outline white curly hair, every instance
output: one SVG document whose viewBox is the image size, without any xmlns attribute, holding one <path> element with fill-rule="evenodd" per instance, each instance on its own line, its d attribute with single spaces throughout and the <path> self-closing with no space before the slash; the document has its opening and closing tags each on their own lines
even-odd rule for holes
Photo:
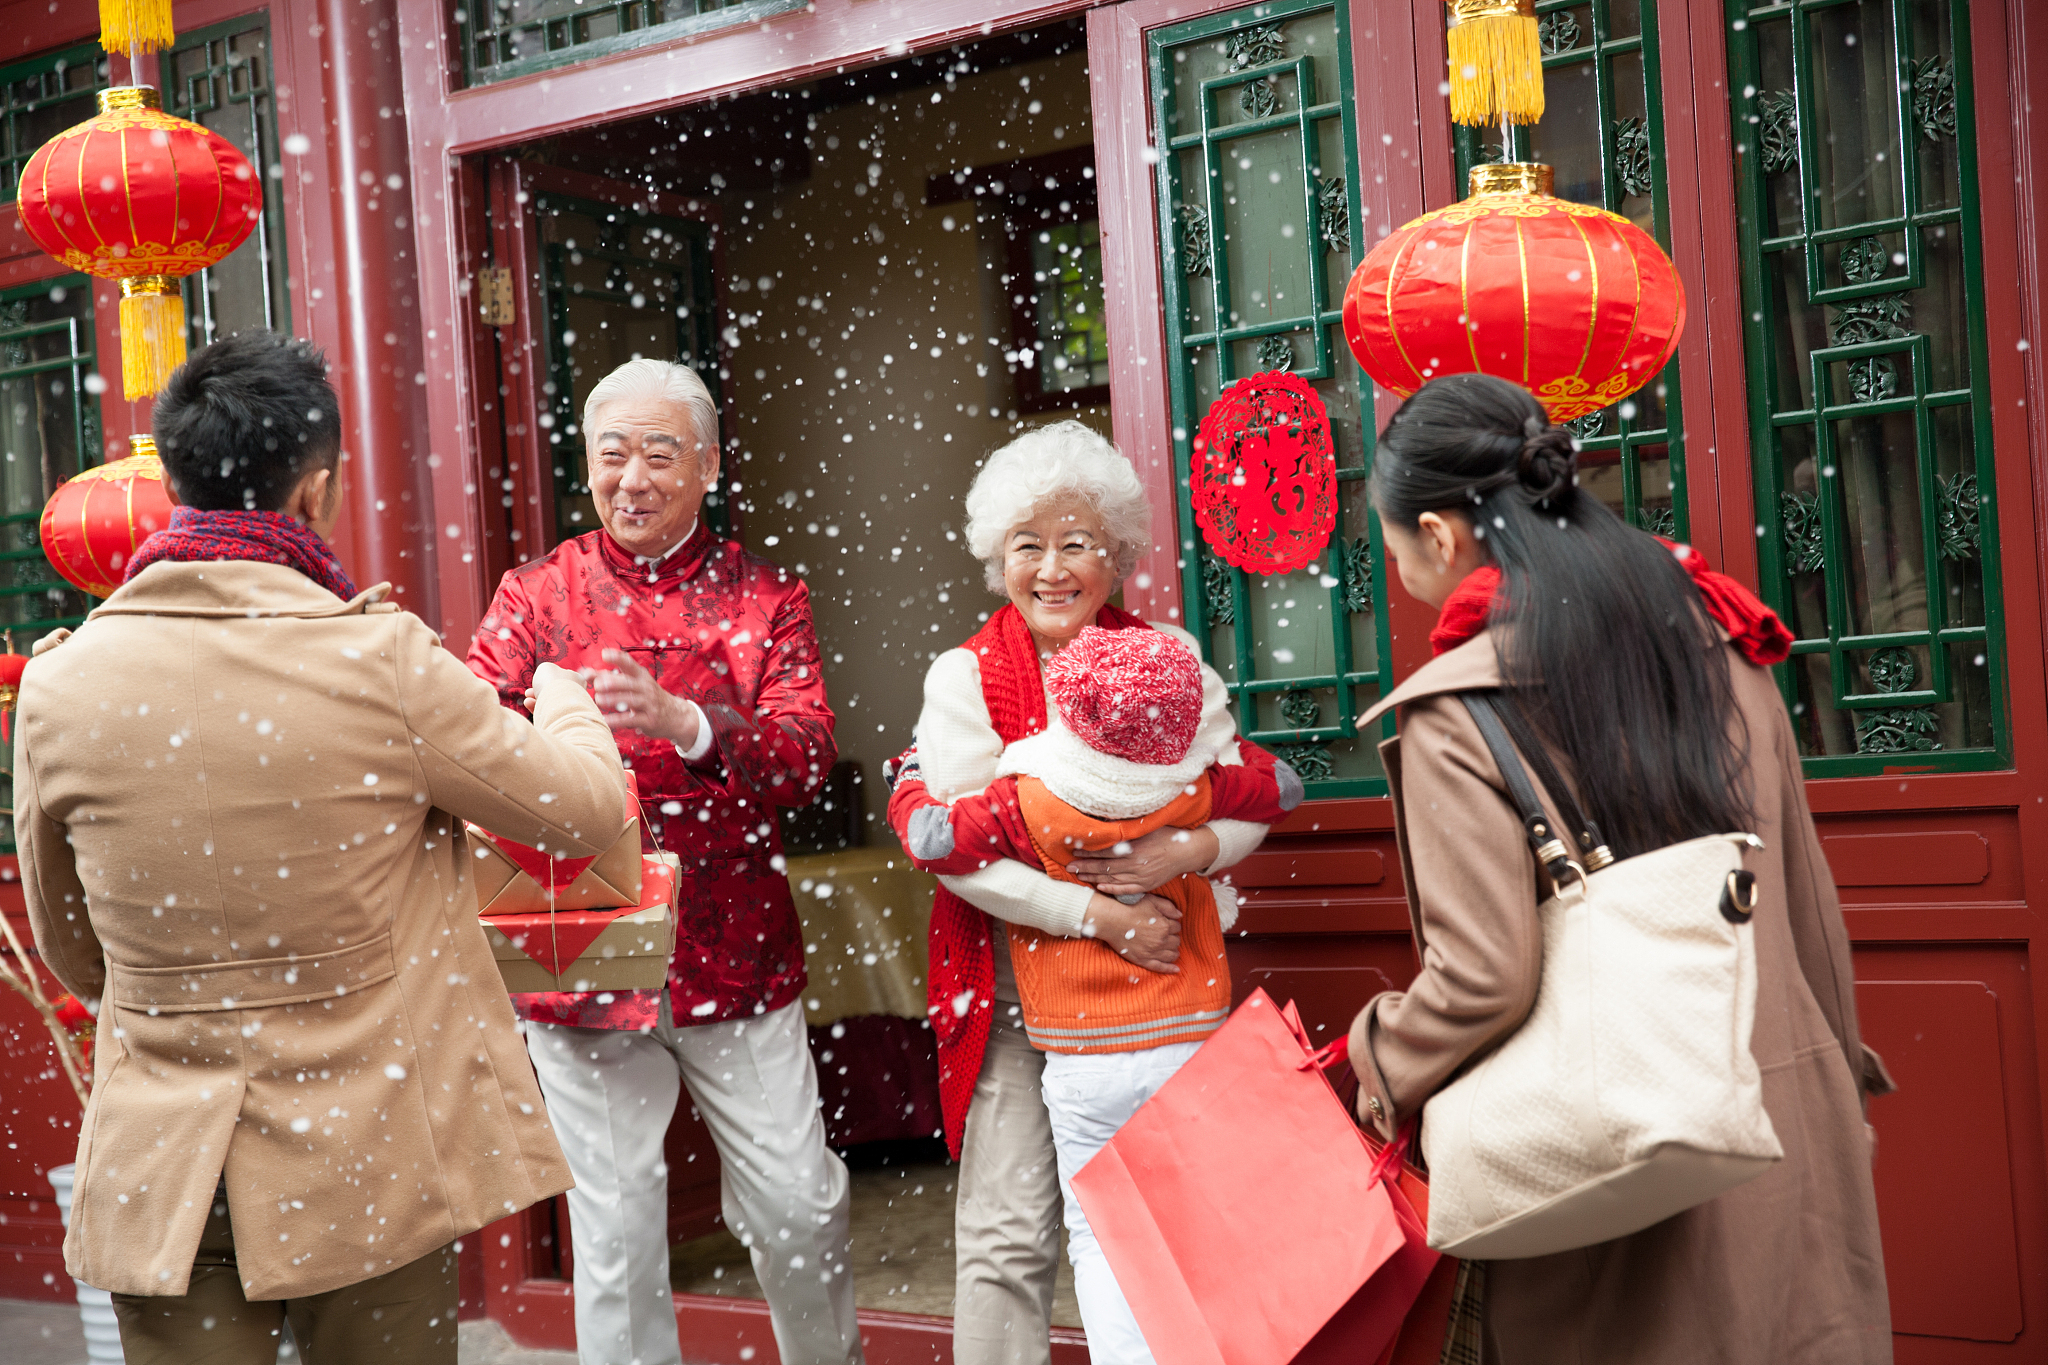
<svg viewBox="0 0 2048 1365">
<path fill-rule="evenodd" d="M 1079 421 L 1068 419 L 1030 430 L 990 455 L 965 496 L 967 548 L 985 564 L 988 589 L 1003 593 L 1004 540 L 1008 533 L 1046 503 L 1068 497 L 1079 498 L 1096 512 L 1115 553 L 1115 579 L 1119 584 L 1131 572 L 1149 544 L 1152 509 L 1134 468 L 1112 443 Z"/>
</svg>

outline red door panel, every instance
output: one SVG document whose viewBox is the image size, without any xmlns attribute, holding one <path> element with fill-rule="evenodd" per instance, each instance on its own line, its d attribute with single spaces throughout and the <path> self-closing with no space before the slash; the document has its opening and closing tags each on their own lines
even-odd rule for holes
<svg viewBox="0 0 2048 1365">
<path fill-rule="evenodd" d="M 2028 899 L 2020 820 L 2011 809 L 1965 809 L 1940 811 L 1824 812 L 1816 815 L 1816 828 L 1845 906 L 1923 904 L 1933 898 L 1927 888 L 1939 887 L 1939 901 L 1973 905 L 2022 904 Z"/>
<path fill-rule="evenodd" d="M 1254 988 L 1264 989 L 1276 1002 L 1294 1001 L 1312 1039 L 1327 1043 L 1347 1030 L 1355 1015 L 1377 992 L 1399 988 L 1414 976 L 1415 966 L 1411 939 L 1405 934 L 1359 934 L 1336 936 L 1233 939 L 1228 945 L 1236 999 L 1241 1000 Z"/>
<path fill-rule="evenodd" d="M 1864 1038 L 1885 1058 L 1904 1098 L 1877 1101 L 1871 1114 L 1880 1131 L 1876 1177 L 1895 1332 L 1981 1341 L 2011 1341 L 2023 1325 L 2005 1089 L 2017 1079 L 2007 1075 L 1999 1039 L 1999 997 L 1982 981 L 1913 981 L 1859 983 L 1858 1004 Z"/>
<path fill-rule="evenodd" d="M 1957 886 L 1984 883 L 1990 872 L 1990 846 L 1984 837 L 1971 829 L 1933 832 L 1909 832 L 1887 835 L 1830 835 L 1823 838 L 1823 850 L 1839 887 L 1914 886 L 1930 885 Z"/>
</svg>

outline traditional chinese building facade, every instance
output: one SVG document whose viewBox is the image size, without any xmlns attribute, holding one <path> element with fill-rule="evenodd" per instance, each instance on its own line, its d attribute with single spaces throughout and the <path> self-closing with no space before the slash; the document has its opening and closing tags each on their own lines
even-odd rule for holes
<svg viewBox="0 0 2048 1365">
<path fill-rule="evenodd" d="M 187 285 L 194 340 L 261 324 L 325 346 L 347 417 L 351 489 L 340 549 L 359 582 L 386 578 L 459 649 L 505 570 L 594 524 L 580 474 L 580 401 L 598 375 L 634 353 L 689 359 L 724 403 L 728 484 L 713 514 L 751 547 L 809 578 L 844 752 L 873 781 L 909 735 L 924 666 L 994 605 L 958 538 L 975 461 L 1020 425 L 1068 412 L 1113 434 L 1153 490 L 1155 548 L 1123 591 L 1125 606 L 1188 625 L 1234 690 L 1243 731 L 1288 754 L 1312 798 L 1250 863 L 1236 970 L 1329 1029 L 1413 967 L 1382 772 L 1356 717 L 1427 654 L 1428 616 L 1391 588 L 1361 484 L 1392 401 L 1363 381 L 1341 338 L 1342 286 L 1372 242 L 1459 194 L 1470 165 L 1506 157 L 1554 164 L 1559 193 L 1633 218 L 1672 254 L 1691 306 L 1685 337 L 1659 384 L 1578 424 L 1589 486 L 1640 526 L 1690 541 L 1780 609 L 1800 639 L 1781 677 L 1855 945 L 1865 1029 L 1904 1087 L 1871 1114 L 1901 1360 L 2035 1359 L 2048 1317 L 2048 1008 L 2031 986 L 2048 962 L 2047 382 L 2038 345 L 2048 304 L 2048 101 L 2048 9 L 2019 0 L 1538 0 L 1551 111 L 1509 149 L 1449 124 L 1439 0 L 1131 0 L 1115 5 L 1026 0 L 194 0 L 176 5 L 177 45 L 144 65 L 167 107 L 231 136 L 265 173 L 265 215 L 249 245 Z M 29 633 L 84 614 L 36 550 L 35 517 L 57 481 L 124 451 L 148 415 L 96 378 L 115 367 L 115 294 L 36 253 L 7 211 L 0 236 L 0 620 Z M 1340 469 L 1338 532 L 1320 561 L 1285 577 L 1247 576 L 1205 552 L 1184 493 L 1191 432 L 1235 377 L 1278 367 L 1307 378 L 1330 409 Z M 0 1296 L 66 1296 L 43 1169 L 71 1158 L 70 1098 L 12 999 L 6 1001 Z M 96 50 L 97 7 L 79 0 L 0 3 L 0 201 L 34 148 L 130 73 Z M 541 1208 L 492 1229 L 470 1260 L 469 1303 L 533 1343 L 565 1344 L 570 1327 L 558 1215 Z M 758 1304 L 679 1296 L 687 1340 L 707 1360 L 769 1345 Z M 674 1186 L 676 1234 L 702 1230 L 717 1201 L 708 1158 Z M 928 1353 L 945 1320 L 880 1314 L 875 1342 Z"/>
</svg>

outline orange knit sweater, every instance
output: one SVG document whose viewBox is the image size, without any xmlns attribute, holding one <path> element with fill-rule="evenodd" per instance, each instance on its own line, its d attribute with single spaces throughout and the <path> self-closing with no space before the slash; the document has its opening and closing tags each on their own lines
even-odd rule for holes
<svg viewBox="0 0 2048 1365">
<path fill-rule="evenodd" d="M 1156 890 L 1183 911 L 1179 974 L 1156 973 L 1129 963 L 1110 946 L 1094 939 L 1055 937 L 1024 926 L 1008 924 L 1011 953 L 1029 1040 L 1041 1051 L 1067 1053 L 1138 1051 L 1177 1042 L 1200 1040 L 1218 1028 L 1229 1014 L 1231 986 L 1217 909 L 1207 880 L 1199 874 L 1186 874 Z M 1018 778 L 1018 800 L 1036 852 L 1051 878 L 1075 883 L 1065 864 L 1080 853 L 1104 851 L 1163 827 L 1196 828 L 1211 818 L 1211 784 L 1206 773 L 1185 793 L 1149 815 L 1123 821 L 1092 817 L 1053 796 L 1035 777 Z"/>
</svg>

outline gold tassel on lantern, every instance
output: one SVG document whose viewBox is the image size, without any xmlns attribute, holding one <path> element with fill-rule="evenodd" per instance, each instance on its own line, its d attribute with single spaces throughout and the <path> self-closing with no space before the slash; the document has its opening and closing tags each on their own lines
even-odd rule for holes
<svg viewBox="0 0 2048 1365">
<path fill-rule="evenodd" d="M 171 0 L 100 0 L 101 47 L 110 54 L 128 53 L 132 50 L 156 51 L 168 48 L 174 40 L 174 32 Z"/>
<path fill-rule="evenodd" d="M 1500 123 L 1533 124 L 1542 118 L 1545 105 L 1540 44 L 1533 0 L 1448 0 L 1453 23 L 1448 32 L 1450 103 L 1453 122 L 1469 126 L 1487 126 Z"/>
<path fill-rule="evenodd" d="M 124 397 L 129 400 L 149 397 L 159 392 L 173 370 L 187 358 L 186 317 L 182 293 L 176 280 L 163 274 L 123 278 L 120 320 Z"/>
</svg>

